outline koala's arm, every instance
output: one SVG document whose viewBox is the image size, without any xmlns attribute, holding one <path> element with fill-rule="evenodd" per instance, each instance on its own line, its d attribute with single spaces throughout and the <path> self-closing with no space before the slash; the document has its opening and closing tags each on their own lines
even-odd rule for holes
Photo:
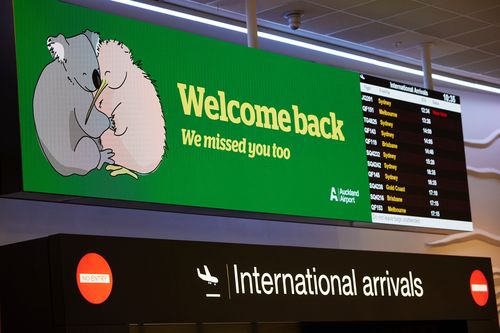
<svg viewBox="0 0 500 333">
<path fill-rule="evenodd" d="M 79 124 L 83 131 L 93 138 L 99 138 L 106 130 L 110 128 L 111 122 L 109 118 L 103 113 L 96 108 L 94 106 L 86 123 L 85 121 L 87 110 L 81 110 L 79 111 L 75 110 L 75 116 Z"/>
</svg>

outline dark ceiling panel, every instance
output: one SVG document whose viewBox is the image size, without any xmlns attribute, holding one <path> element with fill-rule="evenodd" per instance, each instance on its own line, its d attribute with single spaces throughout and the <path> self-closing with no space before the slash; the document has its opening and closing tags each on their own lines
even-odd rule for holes
<svg viewBox="0 0 500 333">
<path fill-rule="evenodd" d="M 434 59 L 434 62 L 438 64 L 450 67 L 458 67 L 474 62 L 485 60 L 489 58 L 493 58 L 491 54 L 471 49 L 465 51 Z"/>
<path fill-rule="evenodd" d="M 479 73 L 485 73 L 494 71 L 500 69 L 500 57 L 495 57 L 495 58 L 470 64 L 460 67 L 460 69 L 467 71 Z"/>
<path fill-rule="evenodd" d="M 331 8 L 337 10 L 344 10 L 344 9 L 359 5 L 361 4 L 370 2 L 375 0 L 314 0 L 310 2 L 313 2 L 323 6 Z"/>
<path fill-rule="evenodd" d="M 496 70 L 498 71 L 491 72 L 486 75 L 497 78 L 500 78 L 500 70 Z"/>
<path fill-rule="evenodd" d="M 333 37 L 357 43 L 364 43 L 398 33 L 402 32 L 404 30 L 387 25 L 375 22 L 364 25 L 350 29 L 342 31 L 338 33 L 332 34 Z"/>
<path fill-rule="evenodd" d="M 395 52 L 409 48 L 417 46 L 425 42 L 431 42 L 432 38 L 431 37 L 414 32 L 410 31 L 407 31 L 384 38 L 378 39 L 374 41 L 364 44 L 378 49 L 382 49 L 388 51 Z"/>
<path fill-rule="evenodd" d="M 398 15 L 393 16 L 382 21 L 385 23 L 392 24 L 410 30 L 417 29 L 434 24 L 437 22 L 450 19 L 457 16 L 456 14 L 436 8 L 432 7 L 424 7 L 415 10 Z"/>
<path fill-rule="evenodd" d="M 293 1 L 277 7 L 267 10 L 258 13 L 258 18 L 282 24 L 287 24 L 287 22 L 283 16 L 287 11 L 296 10 L 301 10 L 304 12 L 303 21 L 309 20 L 317 17 L 325 15 L 334 11 L 334 10 L 306 1 Z"/>
<path fill-rule="evenodd" d="M 415 1 L 409 0 L 375 0 L 375 1 L 348 9 L 347 12 L 357 15 L 365 17 L 370 19 L 379 20 L 391 16 L 404 12 L 416 9 L 424 6 L 423 4 Z"/>
<path fill-rule="evenodd" d="M 500 4 L 498 7 L 486 9 L 487 10 L 483 9 L 475 13 L 471 14 L 472 17 L 488 22 L 495 25 L 500 26 Z"/>
<path fill-rule="evenodd" d="M 246 2 L 239 0 L 217 0 L 215 1 L 211 0 L 209 5 L 215 8 L 237 13 L 242 14 L 246 14 Z M 282 5 L 288 1 L 284 0 L 256 0 L 256 6 L 257 12 L 260 12 L 278 6 Z"/>
<path fill-rule="evenodd" d="M 471 47 L 475 47 L 481 45 L 491 42 L 492 36 L 500 36 L 500 27 L 494 26 L 489 26 L 489 27 L 482 29 L 477 30 L 470 32 L 454 37 L 450 38 L 451 41 L 464 45 Z"/>
<path fill-rule="evenodd" d="M 466 15 L 476 12 L 480 10 L 493 7 L 498 6 L 499 2 L 498 0 L 472 0 L 466 1 L 448 0 L 444 0 L 435 3 L 434 5 L 438 7 L 447 9 Z"/>
<path fill-rule="evenodd" d="M 500 55 L 500 40 L 496 40 L 498 41 L 491 43 L 484 45 L 478 48 L 484 51 L 492 53 L 498 55 Z"/>
<path fill-rule="evenodd" d="M 486 23 L 464 17 L 458 17 L 453 19 L 436 23 L 436 24 L 419 29 L 416 31 L 421 33 L 426 34 L 440 38 L 448 38 L 460 34 L 466 33 L 470 31 L 486 27 L 487 25 Z"/>
<path fill-rule="evenodd" d="M 314 32 L 324 34 L 330 34 L 342 30 L 356 26 L 365 24 L 369 22 L 368 20 L 360 17 L 341 12 L 335 12 L 315 19 L 304 22 L 302 26 L 302 29 Z"/>
<path fill-rule="evenodd" d="M 431 5 L 436 4 L 443 1 L 444 0 L 417 0 L 420 2 Z"/>
<path fill-rule="evenodd" d="M 437 39 L 432 42 L 431 51 L 431 58 L 434 62 L 434 59 L 461 52 L 469 49 L 462 45 L 450 42 L 443 40 Z M 398 54 L 411 57 L 418 59 L 421 59 L 421 48 L 418 46 L 403 50 L 398 52 Z"/>
<path fill-rule="evenodd" d="M 403 56 L 408 57 L 415 59 L 420 59 L 421 57 L 421 51 L 419 48 L 415 47 L 411 48 L 410 48 L 397 52 L 398 54 Z"/>
</svg>

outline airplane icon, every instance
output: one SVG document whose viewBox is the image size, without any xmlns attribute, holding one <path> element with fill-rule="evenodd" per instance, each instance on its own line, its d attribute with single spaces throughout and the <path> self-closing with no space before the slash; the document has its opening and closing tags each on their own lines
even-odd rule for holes
<svg viewBox="0 0 500 333">
<path fill-rule="evenodd" d="M 204 274 L 202 273 L 201 272 L 199 268 L 197 268 L 197 272 L 198 276 L 201 280 L 205 281 L 209 284 L 214 284 L 215 286 L 218 282 L 218 278 L 214 276 L 211 275 L 207 266 L 208 265 L 204 265 Z"/>
</svg>

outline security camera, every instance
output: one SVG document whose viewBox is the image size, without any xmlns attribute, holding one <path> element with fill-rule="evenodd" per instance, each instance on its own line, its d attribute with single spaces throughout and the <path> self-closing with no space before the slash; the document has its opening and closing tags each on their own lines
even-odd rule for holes
<svg viewBox="0 0 500 333">
<path fill-rule="evenodd" d="M 289 11 L 284 13 L 283 16 L 288 22 L 289 27 L 293 30 L 296 30 L 300 28 L 301 24 L 301 20 L 304 14 L 304 12 L 300 10 L 292 10 L 294 11 Z"/>
</svg>

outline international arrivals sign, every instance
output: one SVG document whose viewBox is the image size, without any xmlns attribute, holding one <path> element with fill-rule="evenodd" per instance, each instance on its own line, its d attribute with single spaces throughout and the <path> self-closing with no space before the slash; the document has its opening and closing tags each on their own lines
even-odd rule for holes
<svg viewBox="0 0 500 333">
<path fill-rule="evenodd" d="M 483 327 L 492 327 L 491 331 L 484 329 L 479 332 L 497 332 L 498 326 L 494 285 L 490 259 L 466 257 L 271 246 L 69 235 L 57 235 L 44 239 L 11 246 L 9 250 L 13 261 L 12 273 L 3 277 L 3 308 L 11 309 L 9 304 L 18 304 L 16 286 L 20 286 L 27 295 L 35 295 L 42 291 L 49 296 L 25 300 L 29 303 L 52 309 L 55 326 L 118 326 L 136 323 L 285 322 L 351 322 L 430 321 L 434 320 L 483 322 Z M 37 284 L 28 283 L 30 277 L 15 267 L 24 263 L 18 260 L 23 255 L 35 258 L 41 263 L 36 269 Z M 28 282 L 12 284 L 9 279 Z M 1 318 L 9 323 L 10 317 Z"/>
<path fill-rule="evenodd" d="M 318 272 L 316 267 L 307 268 L 304 273 L 291 274 L 289 273 L 261 273 L 255 265 L 250 272 L 238 271 L 238 264 L 233 264 L 232 270 L 235 294 L 281 295 L 316 296 L 355 296 L 362 295 L 367 296 L 422 297 L 424 293 L 422 281 L 419 277 L 414 278 L 411 271 L 408 272 L 408 276 L 400 277 L 393 277 L 387 269 L 384 275 L 375 277 L 365 276 L 362 277 L 362 293 L 358 293 L 358 281 L 356 277 L 356 270 L 352 268 L 349 273 L 344 275 L 332 274 L 325 274 Z"/>
</svg>

